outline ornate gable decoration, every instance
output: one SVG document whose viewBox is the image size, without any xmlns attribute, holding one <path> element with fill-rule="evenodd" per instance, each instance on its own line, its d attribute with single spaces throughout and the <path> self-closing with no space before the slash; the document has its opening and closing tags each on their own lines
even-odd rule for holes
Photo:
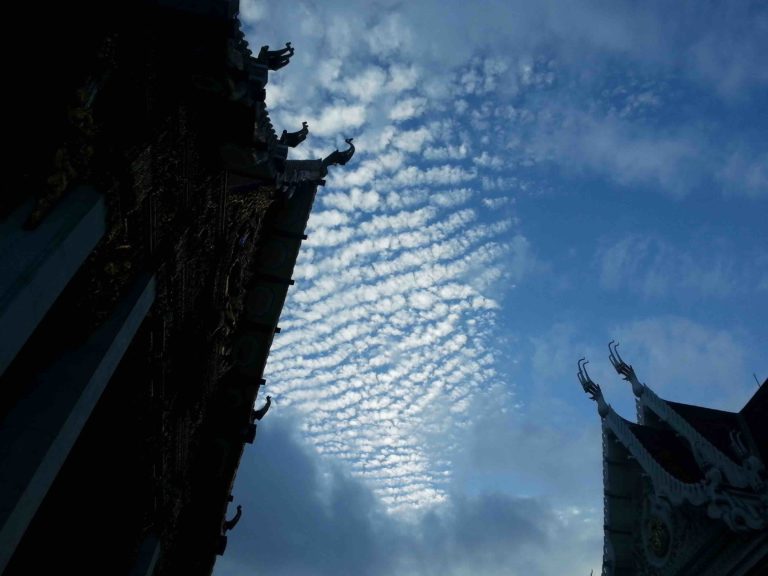
<svg viewBox="0 0 768 576">
<path fill-rule="evenodd" d="M 694 565 L 703 570 L 703 560 L 697 559 L 696 551 L 707 546 L 702 538 L 724 538 L 733 545 L 763 538 L 768 526 L 768 482 L 759 444 L 759 433 L 740 414 L 669 402 L 661 398 L 639 380 L 633 367 L 625 362 L 618 352 L 618 344 L 609 343 L 609 360 L 618 374 L 630 384 L 638 404 L 639 423 L 630 422 L 618 415 L 606 401 L 600 386 L 592 380 L 586 369 L 587 360 L 579 359 L 577 376 L 584 390 L 596 404 L 602 422 L 604 441 L 605 517 L 604 575 L 621 574 L 628 569 L 636 570 L 642 564 L 650 567 L 651 574 L 684 574 Z M 636 500 L 631 529 L 616 530 L 617 510 L 616 494 L 633 493 L 642 477 L 642 506 Z M 625 453 L 629 474 L 616 474 L 616 453 Z M 630 550 L 639 545 L 645 550 L 643 560 Z"/>
</svg>

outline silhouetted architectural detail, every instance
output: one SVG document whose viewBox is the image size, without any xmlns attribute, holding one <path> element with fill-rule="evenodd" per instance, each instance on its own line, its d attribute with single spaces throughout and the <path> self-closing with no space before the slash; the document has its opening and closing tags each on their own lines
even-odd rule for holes
<svg viewBox="0 0 768 576">
<path fill-rule="evenodd" d="M 215 554 L 222 557 L 225 552 L 227 547 L 228 539 L 224 534 L 221 534 L 217 537 L 215 549 Z"/>
<path fill-rule="evenodd" d="M 307 122 L 302 122 L 302 129 L 296 132 L 288 133 L 287 130 L 283 130 L 282 134 L 279 141 L 280 143 L 288 146 L 294 148 L 305 140 L 309 132 Z"/>
<path fill-rule="evenodd" d="M 47 17 L 36 22 L 36 32 L 47 41 L 21 53 L 25 95 L 10 106 L 25 121 L 19 129 L 11 125 L 8 193 L 0 196 L 0 452 L 0 571 L 6 576 L 44 573 L 52 556 L 61 572 L 207 576 L 226 547 L 226 512 L 234 478 L 247 444 L 255 439 L 254 411 L 268 358 L 314 202 L 326 171 L 322 160 L 289 160 L 289 145 L 307 137 L 307 126 L 279 142 L 264 101 L 270 71 L 284 66 L 294 52 L 292 46 L 254 58 L 237 18 L 238 0 L 155 0 L 103 6 L 76 1 L 48 7 Z M 48 57 L 50 44 L 67 66 L 39 67 Z M 99 531 L 91 526 L 94 516 L 103 519 Z M 88 551 L 83 553 L 82 534 L 88 534 Z M 110 501 L 111 515 L 102 515 L 105 501 Z"/>
<path fill-rule="evenodd" d="M 589 376 L 584 359 L 579 360 L 577 376 L 584 390 L 597 404 L 603 430 L 603 460 L 605 503 L 603 576 L 759 576 L 768 566 L 768 488 L 765 465 L 768 448 L 765 419 L 768 415 L 768 379 L 739 413 L 732 413 L 663 400 L 637 378 L 634 368 L 622 359 L 612 341 L 609 345 L 609 359 L 617 373 L 630 383 L 637 400 L 638 420 L 635 424 L 619 416 L 605 400 L 601 388 Z"/>
<path fill-rule="evenodd" d="M 599 415 L 604 418 L 609 412 L 609 408 L 604 399 L 600 386 L 593 382 L 587 373 L 586 366 L 589 362 L 585 358 L 581 358 L 577 363 L 578 367 L 577 375 L 584 391 L 589 395 L 591 399 L 597 403 Z"/>
<path fill-rule="evenodd" d="M 245 443 L 249 444 L 253 444 L 256 438 L 257 429 L 257 425 L 251 421 L 246 427 L 243 432 L 243 439 Z"/>
<path fill-rule="evenodd" d="M 269 70 L 276 71 L 287 65 L 294 53 L 294 48 L 292 47 L 290 42 L 286 42 L 286 47 L 278 50 L 270 51 L 268 45 L 262 46 L 258 55 L 257 60 L 261 63 L 266 65 L 269 69 Z"/>
<path fill-rule="evenodd" d="M 235 514 L 232 519 L 224 521 L 222 525 L 222 531 L 225 535 L 227 531 L 231 530 L 236 526 L 240 519 L 242 514 L 242 505 L 237 505 Z"/>
<path fill-rule="evenodd" d="M 354 145 L 352 144 L 353 138 L 348 138 L 344 140 L 349 146 L 348 150 L 342 151 L 336 150 L 323 159 L 323 166 L 326 168 L 332 165 L 345 165 L 352 157 L 354 155 L 355 149 Z"/>
<path fill-rule="evenodd" d="M 266 414 L 269 410 L 271 406 L 271 396 L 267 395 L 265 404 L 259 410 L 254 410 L 252 416 L 253 420 L 260 421 Z"/>
</svg>

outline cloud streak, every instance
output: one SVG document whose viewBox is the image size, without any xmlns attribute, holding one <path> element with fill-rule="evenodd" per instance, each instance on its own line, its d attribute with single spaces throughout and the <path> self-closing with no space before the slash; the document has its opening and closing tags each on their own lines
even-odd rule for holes
<svg viewBox="0 0 768 576">
<path fill-rule="evenodd" d="M 647 298 L 675 297 L 679 295 L 722 298 L 736 294 L 750 293 L 759 286 L 759 269 L 753 265 L 763 257 L 760 252 L 748 253 L 734 257 L 734 250 L 724 241 L 696 238 L 695 245 L 680 247 L 653 235 L 630 234 L 609 243 L 605 242 L 598 250 L 595 257 L 601 286 L 610 291 L 625 290 L 639 294 Z"/>
</svg>

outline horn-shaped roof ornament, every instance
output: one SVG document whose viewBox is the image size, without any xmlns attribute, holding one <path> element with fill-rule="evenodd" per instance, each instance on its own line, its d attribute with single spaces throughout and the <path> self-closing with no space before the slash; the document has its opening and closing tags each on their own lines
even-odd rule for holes
<svg viewBox="0 0 768 576">
<path fill-rule="evenodd" d="M 295 49 L 291 46 L 291 42 L 287 42 L 284 49 L 270 51 L 268 45 L 262 46 L 257 57 L 258 62 L 267 66 L 269 70 L 275 71 L 287 65 L 294 53 Z"/>
<path fill-rule="evenodd" d="M 285 130 L 283 130 L 279 143 L 293 148 L 297 146 L 306 139 L 309 132 L 307 122 L 302 122 L 302 127 L 300 131 L 290 133 Z"/>
<path fill-rule="evenodd" d="M 323 166 L 326 167 L 333 165 L 344 165 L 353 157 L 355 150 L 355 146 L 352 144 L 353 138 L 346 138 L 345 141 L 349 146 L 348 150 L 342 151 L 336 150 L 323 159 Z"/>
</svg>

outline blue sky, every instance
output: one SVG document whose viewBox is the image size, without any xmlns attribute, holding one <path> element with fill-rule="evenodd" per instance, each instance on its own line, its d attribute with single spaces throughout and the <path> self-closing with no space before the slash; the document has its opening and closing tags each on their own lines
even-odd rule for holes
<svg viewBox="0 0 768 576">
<path fill-rule="evenodd" d="M 599 572 L 602 553 L 602 491 L 599 417 L 575 377 L 577 359 L 585 355 L 609 402 L 626 418 L 634 415 L 631 390 L 610 368 L 606 343 L 615 338 L 643 381 L 669 399 L 737 411 L 768 375 L 768 232 L 768 8 L 758 2 L 489 1 L 485 2 L 242 2 L 240 11 L 252 47 L 292 42 L 297 51 L 289 66 L 271 75 L 267 100 L 275 127 L 292 131 L 308 120 L 311 134 L 292 157 L 319 159 L 353 135 L 358 152 L 346 168 L 333 167 L 326 188 L 320 190 L 265 376 L 275 403 L 243 461 L 234 492 L 244 514 L 214 572 L 218 575 L 554 575 Z"/>
</svg>

